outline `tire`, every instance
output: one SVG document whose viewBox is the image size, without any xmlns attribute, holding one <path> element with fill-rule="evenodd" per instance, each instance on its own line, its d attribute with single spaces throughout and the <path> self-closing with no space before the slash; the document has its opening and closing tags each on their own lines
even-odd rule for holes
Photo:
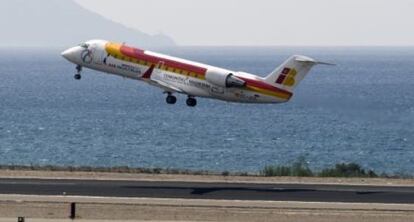
<svg viewBox="0 0 414 222">
<path fill-rule="evenodd" d="M 81 75 L 79 74 L 75 74 L 74 77 L 75 80 L 80 80 L 81 79 Z"/>
<path fill-rule="evenodd" d="M 187 106 L 191 107 L 195 107 L 197 104 L 197 100 L 194 98 L 188 98 L 186 101 Z"/>
<path fill-rule="evenodd" d="M 167 96 L 166 101 L 168 104 L 175 104 L 177 102 L 177 98 L 174 96 Z"/>
</svg>

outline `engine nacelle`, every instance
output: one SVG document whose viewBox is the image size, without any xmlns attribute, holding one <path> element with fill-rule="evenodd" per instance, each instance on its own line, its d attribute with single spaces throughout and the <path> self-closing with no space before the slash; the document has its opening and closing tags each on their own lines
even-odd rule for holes
<svg viewBox="0 0 414 222">
<path fill-rule="evenodd" d="M 233 87 L 241 87 L 245 86 L 246 82 L 243 80 L 235 76 L 234 75 L 233 73 L 229 73 L 221 70 L 208 70 L 206 74 L 206 79 L 209 83 L 222 87 L 228 87 L 226 88 Z"/>
</svg>

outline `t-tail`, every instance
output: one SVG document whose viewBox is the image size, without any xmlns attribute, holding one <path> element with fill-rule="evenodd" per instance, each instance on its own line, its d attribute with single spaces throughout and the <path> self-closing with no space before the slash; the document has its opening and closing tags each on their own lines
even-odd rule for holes
<svg viewBox="0 0 414 222">
<path fill-rule="evenodd" d="M 314 65 L 320 64 L 329 65 L 335 65 L 333 64 L 324 62 L 320 62 L 308 57 L 300 55 L 293 55 L 283 63 L 270 74 L 266 78 L 265 76 L 265 81 L 270 84 L 274 85 L 278 87 L 286 90 L 292 92 L 296 87 L 304 78 Z"/>
</svg>

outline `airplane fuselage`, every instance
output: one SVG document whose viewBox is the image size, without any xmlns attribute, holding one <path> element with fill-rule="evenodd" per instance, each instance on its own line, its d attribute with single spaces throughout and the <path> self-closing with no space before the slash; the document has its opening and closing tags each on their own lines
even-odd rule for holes
<svg viewBox="0 0 414 222">
<path fill-rule="evenodd" d="M 136 48 L 121 44 L 100 40 L 94 40 L 69 49 L 62 53 L 64 57 L 79 67 L 84 67 L 136 80 L 141 80 L 150 84 L 158 87 L 170 94 L 175 93 L 181 93 L 186 94 L 190 97 L 200 97 L 213 98 L 227 101 L 249 103 L 280 103 L 288 101 L 293 94 L 291 91 L 284 89 L 282 84 L 279 88 L 276 84 L 271 84 L 261 77 L 251 74 L 229 70 L 161 54 Z"/>
</svg>

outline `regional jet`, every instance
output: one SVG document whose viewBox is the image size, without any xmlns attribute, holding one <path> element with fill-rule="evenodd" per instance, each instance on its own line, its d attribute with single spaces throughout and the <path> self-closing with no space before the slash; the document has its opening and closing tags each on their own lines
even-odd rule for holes
<svg viewBox="0 0 414 222">
<path fill-rule="evenodd" d="M 64 58 L 76 65 L 75 79 L 80 80 L 83 67 L 136 80 L 142 81 L 162 89 L 166 95 L 166 103 L 175 104 L 177 99 L 173 94 L 178 93 L 187 95 L 186 104 L 191 107 L 197 106 L 196 97 L 212 98 L 231 102 L 252 103 L 281 103 L 289 101 L 296 87 L 314 65 L 321 64 L 332 65 L 328 63 L 320 62 L 306 56 L 294 55 L 289 58 L 266 77 L 262 77 L 244 72 L 234 71 L 174 57 L 117 43 L 101 40 L 91 40 L 66 50 L 61 54 Z"/>
</svg>

